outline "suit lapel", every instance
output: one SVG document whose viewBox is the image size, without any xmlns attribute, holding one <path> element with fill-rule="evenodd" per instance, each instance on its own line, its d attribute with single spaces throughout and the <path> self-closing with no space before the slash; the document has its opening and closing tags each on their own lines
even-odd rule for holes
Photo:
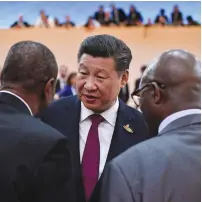
<svg viewBox="0 0 202 202">
<path fill-rule="evenodd" d="M 107 159 L 107 162 L 111 160 L 118 155 L 127 149 L 129 145 L 131 139 L 134 134 L 134 130 L 135 129 L 131 128 L 132 124 L 132 119 L 126 108 L 126 106 L 120 99 L 119 101 L 119 107 L 117 115 L 117 118 L 113 135 L 109 151 Z"/>
</svg>

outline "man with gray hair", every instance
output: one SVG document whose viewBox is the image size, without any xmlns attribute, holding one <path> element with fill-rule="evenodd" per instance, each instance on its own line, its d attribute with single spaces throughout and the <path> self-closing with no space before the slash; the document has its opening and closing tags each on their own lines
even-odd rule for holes
<svg viewBox="0 0 202 202">
<path fill-rule="evenodd" d="M 103 181 L 101 195 L 101 202 L 192 202 L 200 202 L 201 196 L 201 100 L 201 64 L 192 54 L 183 50 L 170 50 L 162 54 L 159 59 L 146 69 L 144 73 L 140 84 L 140 88 L 131 95 L 135 96 L 139 96 L 139 105 L 147 122 L 152 136 L 154 137 L 135 146 L 125 152 L 111 162 L 106 171 Z"/>
<path fill-rule="evenodd" d="M 66 185 L 70 178 L 71 174 L 70 157 L 71 157 L 66 138 L 59 132 L 35 118 L 33 116 L 46 106 L 52 101 L 55 89 L 56 79 L 58 70 L 56 61 L 52 52 L 45 45 L 32 41 L 23 41 L 15 44 L 11 47 L 5 60 L 1 75 L 0 106 L 0 135 L 1 139 L 0 144 L 0 201 L 5 202 L 58 202 L 68 202 L 68 193 L 66 189 Z"/>
</svg>

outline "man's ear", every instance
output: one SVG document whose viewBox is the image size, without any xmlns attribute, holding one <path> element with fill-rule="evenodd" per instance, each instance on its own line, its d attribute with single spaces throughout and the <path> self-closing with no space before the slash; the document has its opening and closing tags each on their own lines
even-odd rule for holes
<svg viewBox="0 0 202 202">
<path fill-rule="evenodd" d="M 129 77 L 129 71 L 127 70 L 122 74 L 121 79 L 121 88 L 125 86 L 127 84 Z"/>
<path fill-rule="evenodd" d="M 162 100 L 162 95 L 159 87 L 154 83 L 153 86 L 154 89 L 152 94 L 153 98 L 155 104 L 160 104 Z"/>
<path fill-rule="evenodd" d="M 46 96 L 47 97 L 51 96 L 49 95 L 54 95 L 55 93 L 55 80 L 56 79 L 52 78 L 48 80 L 46 84 L 44 89 L 44 93 Z"/>
</svg>

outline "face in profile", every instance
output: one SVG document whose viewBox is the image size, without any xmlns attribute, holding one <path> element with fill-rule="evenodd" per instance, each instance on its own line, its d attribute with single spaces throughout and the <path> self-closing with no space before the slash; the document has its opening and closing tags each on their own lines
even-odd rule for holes
<svg viewBox="0 0 202 202">
<path fill-rule="evenodd" d="M 123 77 L 118 75 L 115 66 L 115 62 L 113 58 L 109 58 L 95 57 L 84 53 L 81 57 L 79 62 L 78 73 L 76 84 L 77 92 L 80 99 L 83 103 L 85 107 L 95 112 L 102 112 L 110 108 L 114 103 L 119 93 L 120 89 L 123 85 Z"/>
<path fill-rule="evenodd" d="M 140 84 L 140 89 L 142 89 L 139 94 L 140 99 L 139 101 L 141 110 L 149 128 L 150 134 L 152 136 L 154 136 L 158 134 L 158 129 L 160 122 L 160 118 L 159 118 L 162 114 L 162 109 L 160 103 L 157 104 L 156 95 L 156 87 L 150 83 L 146 76 L 144 78 L 144 75 Z M 165 106 L 164 107 L 165 109 Z"/>
</svg>

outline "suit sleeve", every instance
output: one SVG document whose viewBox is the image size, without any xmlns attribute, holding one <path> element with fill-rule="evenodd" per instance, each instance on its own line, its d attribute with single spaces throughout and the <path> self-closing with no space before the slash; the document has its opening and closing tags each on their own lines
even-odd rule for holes
<svg viewBox="0 0 202 202">
<path fill-rule="evenodd" d="M 66 202 L 69 200 L 68 196 L 70 195 L 69 190 L 68 185 L 71 184 L 72 169 L 71 154 L 68 148 L 67 142 L 66 138 L 62 139 L 56 144 L 53 147 L 48 153 L 45 157 L 43 162 L 40 166 L 37 172 L 36 177 L 36 182 L 38 193 L 38 202 L 44 202 L 53 201 L 62 202 Z M 72 187 L 73 189 L 73 185 L 72 183 Z M 72 192 L 71 195 L 72 197 Z"/>
<path fill-rule="evenodd" d="M 128 184 L 126 179 L 120 169 L 112 161 L 107 167 L 104 174 L 102 183 L 101 187 L 100 202 L 134 202 L 131 191 Z"/>
</svg>

